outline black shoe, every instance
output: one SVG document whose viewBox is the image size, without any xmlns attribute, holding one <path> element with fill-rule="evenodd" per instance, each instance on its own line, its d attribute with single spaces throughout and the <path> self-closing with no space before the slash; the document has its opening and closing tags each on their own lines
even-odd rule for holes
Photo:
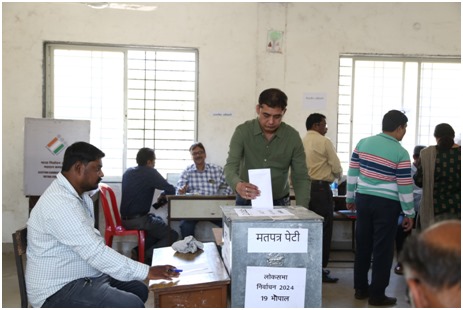
<svg viewBox="0 0 463 310">
<path fill-rule="evenodd" d="M 330 277 L 330 276 L 326 274 L 322 274 L 322 282 L 327 283 L 335 283 L 339 280 L 338 278 Z"/>
<path fill-rule="evenodd" d="M 325 275 L 329 275 L 330 274 L 330 270 L 326 269 L 322 269 L 322 274 Z"/>
<path fill-rule="evenodd" d="M 396 304 L 397 300 L 397 298 L 384 296 L 383 298 L 369 298 L 368 303 L 373 306 L 391 306 Z"/>
<path fill-rule="evenodd" d="M 365 299 L 369 297 L 369 293 L 368 290 L 356 289 L 355 292 L 355 298 L 360 300 Z"/>
</svg>

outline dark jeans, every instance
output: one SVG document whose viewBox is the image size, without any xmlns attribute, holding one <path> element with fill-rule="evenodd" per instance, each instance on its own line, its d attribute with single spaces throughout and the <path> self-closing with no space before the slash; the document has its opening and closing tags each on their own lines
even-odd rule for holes
<svg viewBox="0 0 463 310">
<path fill-rule="evenodd" d="M 403 247 L 405 241 L 408 236 L 411 235 L 411 231 L 405 232 L 404 231 L 402 226 L 402 223 L 404 216 L 402 213 L 399 218 L 398 224 L 395 241 L 395 245 L 396 253 L 397 257 L 398 257 Z"/>
<path fill-rule="evenodd" d="M 144 308 L 144 304 L 148 297 L 148 288 L 142 281 L 131 281 L 125 282 L 119 281 L 107 275 L 103 275 L 95 278 L 83 278 L 72 281 L 48 298 L 42 306 L 44 308 L 127 308 Z"/>
<path fill-rule="evenodd" d="M 287 196 L 286 196 L 282 198 L 273 200 L 273 206 L 290 206 L 290 198 L 288 194 Z M 239 206 L 250 206 L 252 205 L 251 200 L 248 200 L 243 198 L 238 194 L 236 194 L 236 205 Z"/>
<path fill-rule="evenodd" d="M 182 233 L 182 238 L 184 238 L 191 235 L 194 236 L 196 224 L 200 221 L 194 220 L 182 220 L 180 225 L 181 235 Z M 209 221 L 216 225 L 220 227 L 222 227 L 222 220 L 215 220 L 213 221 Z"/>
<path fill-rule="evenodd" d="M 169 246 L 178 239 L 178 233 L 174 230 L 173 230 L 165 223 L 163 219 L 150 213 L 146 215 L 138 218 L 127 220 L 122 220 L 123 226 L 127 229 L 134 229 L 145 230 L 145 264 L 151 265 L 153 250 L 155 248 L 165 247 Z"/>
<path fill-rule="evenodd" d="M 376 196 L 361 194 L 357 193 L 355 200 L 357 212 L 356 231 L 356 249 L 354 267 L 354 288 L 360 290 L 369 292 L 370 298 L 377 298 L 379 299 L 384 297 L 386 288 L 389 284 L 390 274 L 394 253 L 394 242 L 396 235 L 398 218 L 401 211 L 400 202 L 393 200 Z M 372 263 L 371 284 L 368 283 L 368 274 L 370 267 Z"/>
<path fill-rule="evenodd" d="M 323 227 L 323 236 L 322 263 L 322 267 L 326 268 L 328 264 L 330 252 L 332 236 L 333 224 L 333 198 L 332 191 L 328 182 L 313 181 L 311 184 L 311 191 L 310 196 L 309 209 L 324 218 Z"/>
</svg>

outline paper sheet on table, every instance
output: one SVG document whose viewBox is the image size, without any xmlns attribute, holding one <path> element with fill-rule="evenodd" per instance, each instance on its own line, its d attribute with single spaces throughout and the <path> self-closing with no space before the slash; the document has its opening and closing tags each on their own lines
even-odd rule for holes
<svg viewBox="0 0 463 310">
<path fill-rule="evenodd" d="M 206 263 L 197 263 L 199 264 L 177 265 L 176 264 L 176 268 L 182 270 L 179 277 L 183 277 L 195 275 L 200 274 L 210 273 L 214 272 L 208 267 L 210 266 Z M 150 280 L 149 282 L 149 286 L 157 284 L 165 284 L 170 282 L 174 282 L 178 281 L 179 278 L 172 278 L 174 279 L 170 281 L 168 280 Z"/>
<path fill-rule="evenodd" d="M 273 198 L 271 180 L 271 173 L 269 168 L 265 169 L 252 169 L 248 170 L 249 178 L 249 182 L 257 186 L 261 192 L 259 196 L 255 199 L 251 200 L 252 207 L 260 208 L 264 208 L 273 209 Z"/>
</svg>

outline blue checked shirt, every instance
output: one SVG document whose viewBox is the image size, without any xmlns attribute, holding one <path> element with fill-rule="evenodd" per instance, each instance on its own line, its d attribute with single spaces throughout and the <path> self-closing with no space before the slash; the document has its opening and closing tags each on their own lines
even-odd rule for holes
<svg viewBox="0 0 463 310">
<path fill-rule="evenodd" d="M 223 168 L 217 165 L 206 163 L 204 171 L 197 171 L 195 164 L 188 166 L 181 174 L 177 183 L 177 191 L 187 184 L 188 186 L 187 193 L 198 195 L 232 195 L 233 191 L 226 182 L 224 177 Z"/>
<path fill-rule="evenodd" d="M 143 280 L 148 276 L 149 266 L 135 261 L 120 254 L 111 248 L 106 246 L 103 238 L 98 230 L 94 228 L 93 201 L 87 192 L 80 197 L 66 178 L 60 172 L 55 180 L 45 191 L 32 211 L 27 223 L 28 237 L 26 275 L 26 282 L 28 298 L 33 307 L 41 307 L 47 298 L 75 279 L 87 277 L 97 277 L 104 273 L 120 281 Z"/>
</svg>

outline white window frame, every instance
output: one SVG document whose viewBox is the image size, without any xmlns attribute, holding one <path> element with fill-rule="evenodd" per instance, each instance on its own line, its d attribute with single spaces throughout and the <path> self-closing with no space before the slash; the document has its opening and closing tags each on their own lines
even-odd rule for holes
<svg viewBox="0 0 463 310">
<path fill-rule="evenodd" d="M 101 149 L 106 155 L 103 161 L 104 181 L 109 182 L 120 182 L 123 172 L 129 167 L 137 165 L 135 159 L 138 149 L 142 147 L 154 148 L 156 155 L 156 169 L 165 176 L 169 173 L 179 173 L 192 160 L 188 150 L 190 146 L 197 138 L 198 74 L 198 50 L 194 48 L 178 48 L 143 46 L 132 46 L 52 42 L 45 42 L 44 47 L 45 64 L 44 69 L 44 101 L 43 116 L 49 118 L 55 118 L 55 88 L 54 77 L 55 67 L 54 50 L 97 51 L 123 53 L 123 83 L 114 87 L 117 91 L 121 91 L 120 98 L 123 102 L 117 118 L 122 120 L 122 144 L 117 144 L 116 148 L 101 146 L 104 137 L 99 137 L 99 141 L 89 141 Z M 174 88 L 186 81 L 164 79 L 156 77 L 152 80 L 144 79 L 145 87 L 135 91 L 128 67 L 136 61 L 130 55 L 134 55 L 134 51 L 144 51 L 147 57 L 141 61 L 151 68 L 155 62 L 156 69 L 141 69 L 156 75 L 163 70 L 164 74 L 168 69 L 158 69 L 162 62 L 166 64 L 177 64 L 189 69 L 176 68 L 169 73 L 181 72 L 192 78 L 184 84 L 188 84 L 188 90 L 183 92 L 189 98 L 179 103 L 182 99 L 172 100 L 170 98 L 181 96 L 183 90 Z M 140 92 L 149 93 L 150 98 L 141 100 L 143 107 L 135 110 L 130 100 L 136 99 L 130 93 Z M 163 123 L 164 127 L 171 132 L 173 138 L 163 138 L 161 134 L 155 135 L 162 130 L 157 128 L 155 123 L 159 124 Z M 177 133 L 178 127 L 175 123 L 183 120 L 187 125 L 182 134 Z M 133 128 L 133 112 L 139 115 L 143 115 L 136 128 Z M 148 112 L 154 114 L 163 114 L 164 120 L 155 115 L 149 115 L 149 127 L 145 127 Z M 177 108 L 179 104 L 188 105 L 185 110 L 170 108 L 170 103 Z M 83 119 L 71 115 L 61 116 L 62 119 Z M 164 56 L 152 56 L 154 55 L 173 55 L 171 59 L 158 59 Z M 157 86 L 162 83 L 173 85 L 163 89 Z M 133 135 L 134 131 L 144 136 L 141 140 Z M 189 60 L 179 59 L 186 54 Z M 154 89 L 148 89 L 148 81 L 151 88 L 154 83 Z M 180 56 L 176 63 L 175 54 Z M 164 108 L 157 108 L 163 103 Z M 163 131 L 166 136 L 170 133 Z M 170 91 L 172 97 L 168 96 Z M 110 111 L 107 107 L 105 111 Z M 112 172 L 108 174 L 108 170 Z"/>
<path fill-rule="evenodd" d="M 455 71 L 458 75 L 458 79 L 450 81 L 454 96 L 444 102 L 457 107 L 462 101 L 461 87 L 462 83 L 461 72 L 461 58 L 452 56 L 423 57 L 388 55 L 369 55 L 345 54 L 340 56 L 339 63 L 339 80 L 337 150 L 343 169 L 347 173 L 348 166 L 353 149 L 361 138 L 380 133 L 382 117 L 388 110 L 395 109 L 404 111 L 408 118 L 407 132 L 401 144 L 409 151 L 411 157 L 414 145 L 432 145 L 436 143 L 433 134 L 434 127 L 439 123 L 447 122 L 455 129 L 457 140 L 461 134 L 461 117 L 454 110 L 444 111 L 434 117 L 424 115 L 421 111 L 424 100 L 436 110 L 436 105 L 441 105 L 443 101 L 438 101 L 425 91 L 433 86 L 423 87 L 423 66 L 430 64 L 458 64 L 460 68 Z M 363 62 L 378 62 L 380 66 L 383 64 L 402 63 L 403 67 L 395 72 L 402 70 L 402 79 L 395 87 L 396 97 L 389 102 L 379 103 L 369 118 L 356 119 L 355 108 L 359 103 L 360 93 L 373 92 L 371 84 L 363 88 L 356 86 L 356 64 Z M 357 127 L 359 122 L 364 122 L 364 127 L 369 127 L 360 134 L 354 135 L 354 122 Z M 385 92 L 383 96 L 372 95 L 365 98 L 371 98 L 371 103 L 375 100 L 384 100 L 390 94 Z M 387 81 L 378 90 L 383 91 Z M 384 73 L 385 80 L 388 74 Z"/>
</svg>

